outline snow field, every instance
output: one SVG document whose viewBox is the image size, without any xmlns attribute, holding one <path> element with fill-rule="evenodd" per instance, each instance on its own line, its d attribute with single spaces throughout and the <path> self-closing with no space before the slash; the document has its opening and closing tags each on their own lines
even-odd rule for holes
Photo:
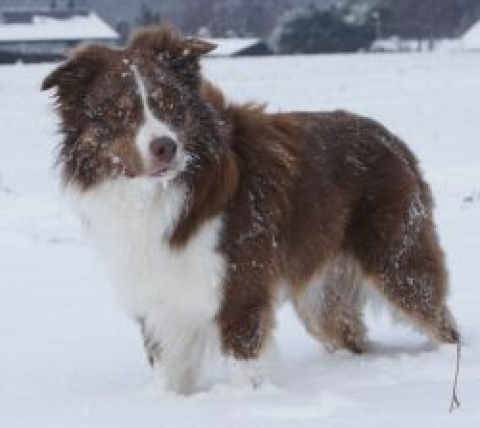
<svg viewBox="0 0 480 428">
<path fill-rule="evenodd" d="M 281 357 L 280 385 L 267 384 L 255 391 L 220 383 L 209 390 L 187 398 L 154 390 L 137 329 L 116 303 L 113 288 L 65 201 L 60 196 L 57 177 L 52 169 L 55 146 L 59 140 L 49 95 L 39 92 L 40 81 L 54 65 L 0 66 L 0 386 L 0 427 L 7 427 L 200 427 L 361 427 L 480 427 L 480 291 L 477 272 L 480 252 L 480 81 L 480 55 L 468 54 L 411 55 L 352 55 L 239 59 L 209 59 L 204 64 L 206 74 L 234 100 L 268 101 L 270 110 L 323 110 L 342 108 L 377 118 L 409 143 L 420 159 L 437 201 L 436 218 L 451 273 L 451 307 L 459 322 L 464 338 L 459 385 L 460 410 L 447 414 L 455 365 L 455 348 L 448 345 L 433 349 L 425 338 L 407 326 L 392 323 L 384 310 L 377 315 L 367 314 L 373 343 L 371 354 L 356 357 L 345 352 L 327 353 L 305 334 L 288 306 L 281 310 L 277 335 Z"/>
</svg>

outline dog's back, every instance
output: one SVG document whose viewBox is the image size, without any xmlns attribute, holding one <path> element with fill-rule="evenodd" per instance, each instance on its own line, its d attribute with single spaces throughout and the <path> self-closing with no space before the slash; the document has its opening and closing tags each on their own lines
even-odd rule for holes
<svg viewBox="0 0 480 428">
<path fill-rule="evenodd" d="M 448 278 L 443 252 L 439 245 L 433 218 L 433 202 L 429 188 L 423 179 L 416 159 L 404 143 L 375 121 L 344 112 L 336 112 L 329 114 L 293 114 L 299 126 L 305 130 L 305 151 L 302 157 L 301 177 L 292 195 L 293 207 L 290 226 L 288 269 L 294 291 L 296 307 L 308 330 L 318 336 L 329 339 L 334 346 L 345 346 L 358 353 L 365 347 L 364 327 L 361 321 L 361 311 L 365 296 L 373 288 L 382 295 L 394 309 L 436 340 L 455 343 L 459 338 L 453 319 L 445 305 L 448 286 Z"/>
</svg>

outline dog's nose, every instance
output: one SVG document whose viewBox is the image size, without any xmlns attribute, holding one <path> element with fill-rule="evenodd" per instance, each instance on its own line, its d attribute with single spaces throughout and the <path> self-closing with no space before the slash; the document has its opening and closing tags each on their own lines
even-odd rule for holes
<svg viewBox="0 0 480 428">
<path fill-rule="evenodd" d="M 172 138 L 164 136 L 165 137 L 158 137 L 151 141 L 149 148 L 150 152 L 155 158 L 159 162 L 167 164 L 171 162 L 175 155 L 177 150 L 177 144 Z"/>
</svg>

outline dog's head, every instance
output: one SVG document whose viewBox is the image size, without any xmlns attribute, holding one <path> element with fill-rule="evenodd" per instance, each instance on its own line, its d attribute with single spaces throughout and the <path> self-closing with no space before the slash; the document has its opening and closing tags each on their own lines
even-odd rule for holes
<svg viewBox="0 0 480 428">
<path fill-rule="evenodd" d="M 42 89 L 56 88 L 57 105 L 64 137 L 59 157 L 65 181 L 74 183 L 84 190 L 109 179 L 121 176 L 173 179 L 213 162 L 225 148 L 222 139 L 222 119 L 217 111 L 200 93 L 201 79 L 199 71 L 199 60 L 202 55 L 212 50 L 215 45 L 199 40 L 185 38 L 169 27 L 139 32 L 125 49 L 115 49 L 98 45 L 87 45 L 75 51 L 68 60 L 52 72 L 43 82 Z"/>
</svg>

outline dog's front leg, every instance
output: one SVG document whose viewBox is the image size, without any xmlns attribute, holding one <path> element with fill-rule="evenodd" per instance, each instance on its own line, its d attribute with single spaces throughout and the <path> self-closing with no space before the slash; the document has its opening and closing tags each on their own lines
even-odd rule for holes
<svg viewBox="0 0 480 428">
<path fill-rule="evenodd" d="M 223 353 L 230 359 L 231 377 L 232 383 L 240 386 L 244 385 L 258 387 L 267 379 L 272 380 L 273 373 L 276 362 L 276 355 L 273 337 L 274 317 L 269 301 L 261 305 L 259 301 L 250 303 L 244 302 L 243 305 L 234 299 L 229 302 L 228 295 L 218 317 Z"/>
<path fill-rule="evenodd" d="M 199 391 L 205 387 L 202 370 L 205 364 L 205 358 L 211 350 L 218 350 L 218 330 L 216 324 L 211 321 L 197 325 L 173 324 L 165 323 L 154 317 L 139 319 L 146 353 L 153 372 L 154 382 L 157 388 L 161 391 L 167 390 L 186 395 Z"/>
<path fill-rule="evenodd" d="M 161 358 L 162 349 L 159 340 L 156 339 L 154 334 L 153 329 L 149 328 L 145 318 L 140 318 L 139 320 L 143 342 L 144 347 L 149 365 L 153 368 L 156 363 L 158 364 Z"/>
</svg>

